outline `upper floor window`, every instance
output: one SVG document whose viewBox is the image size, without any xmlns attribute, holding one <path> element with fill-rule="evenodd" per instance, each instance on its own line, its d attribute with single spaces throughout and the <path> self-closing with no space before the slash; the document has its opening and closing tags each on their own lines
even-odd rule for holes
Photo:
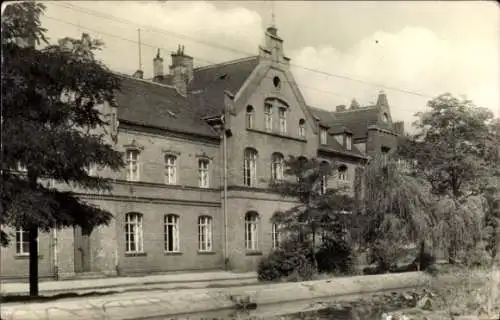
<svg viewBox="0 0 500 320">
<path fill-rule="evenodd" d="M 167 154 L 164 159 L 165 161 L 165 183 L 168 184 L 176 184 L 177 180 L 176 165 L 177 156 Z"/>
<path fill-rule="evenodd" d="M 245 216 L 245 246 L 246 250 L 258 250 L 258 233 L 259 217 L 257 213 L 255 212 L 248 212 Z"/>
<path fill-rule="evenodd" d="M 248 105 L 246 111 L 246 128 L 251 129 L 254 127 L 254 108 L 250 105 Z"/>
<path fill-rule="evenodd" d="M 384 123 L 388 123 L 389 121 L 389 117 L 387 113 L 384 113 L 382 117 L 382 119 Z"/>
<path fill-rule="evenodd" d="M 198 163 L 199 179 L 199 187 L 204 188 L 208 188 L 209 186 L 209 172 L 208 168 L 209 164 L 209 160 L 205 159 L 199 159 Z"/>
<path fill-rule="evenodd" d="M 273 223 L 272 226 L 272 248 L 275 249 L 279 248 L 281 242 L 280 225 L 275 223 Z"/>
<path fill-rule="evenodd" d="M 198 250 L 202 252 L 209 252 L 213 250 L 212 243 L 212 218 L 208 216 L 201 216 L 198 220 Z"/>
<path fill-rule="evenodd" d="M 272 129 L 272 104 L 266 102 L 264 106 L 264 120 L 265 130 L 267 131 L 271 131 Z"/>
<path fill-rule="evenodd" d="M 305 121 L 304 119 L 300 119 L 299 122 L 299 129 L 298 131 L 299 137 L 304 138 L 305 138 L 306 134 L 305 125 Z"/>
<path fill-rule="evenodd" d="M 17 228 L 15 233 L 16 235 L 16 254 L 19 255 L 29 255 L 29 233 L 28 231 L 21 228 Z"/>
<path fill-rule="evenodd" d="M 346 166 L 344 165 L 343 165 L 338 168 L 338 179 L 341 181 L 347 181 L 348 179 L 347 174 L 348 170 Z"/>
<path fill-rule="evenodd" d="M 164 217 L 164 250 L 167 252 L 180 252 L 180 247 L 179 220 L 179 216 L 173 214 L 169 214 Z"/>
<path fill-rule="evenodd" d="M 128 253 L 134 253 L 143 252 L 143 218 L 142 214 L 136 213 L 127 213 L 125 217 L 125 251 Z"/>
<path fill-rule="evenodd" d="M 327 144 L 327 129 L 323 127 L 320 127 L 320 144 Z"/>
<path fill-rule="evenodd" d="M 329 167 L 329 163 L 323 160 L 320 166 L 321 175 L 320 186 L 320 192 L 321 194 L 325 194 L 327 192 L 328 184 L 328 173 L 327 171 Z"/>
<path fill-rule="evenodd" d="M 381 148 L 381 160 L 384 166 L 386 164 L 388 160 L 388 156 L 391 148 L 383 146 Z"/>
<path fill-rule="evenodd" d="M 351 150 L 352 148 L 352 136 L 349 134 L 347 134 L 345 138 L 346 140 L 346 148 L 347 150 Z"/>
<path fill-rule="evenodd" d="M 281 81 L 279 77 L 275 76 L 273 79 L 273 84 L 275 88 L 279 90 L 281 87 Z"/>
<path fill-rule="evenodd" d="M 282 180 L 284 176 L 284 160 L 283 156 L 279 153 L 273 153 L 272 157 L 271 158 L 271 176 L 272 180 Z"/>
<path fill-rule="evenodd" d="M 286 111 L 286 109 L 282 107 L 283 108 L 279 108 L 279 123 L 280 133 L 282 134 L 286 134 L 287 130 Z"/>
<path fill-rule="evenodd" d="M 127 176 L 127 180 L 130 181 L 139 181 L 139 151 L 134 149 L 130 149 L 126 151 L 126 160 Z"/>
<path fill-rule="evenodd" d="M 244 181 L 244 185 L 249 186 L 254 186 L 256 182 L 256 173 L 257 167 L 256 169 L 257 151 L 255 150 L 250 148 L 246 148 L 244 152 L 244 162 L 243 167 Z"/>
</svg>

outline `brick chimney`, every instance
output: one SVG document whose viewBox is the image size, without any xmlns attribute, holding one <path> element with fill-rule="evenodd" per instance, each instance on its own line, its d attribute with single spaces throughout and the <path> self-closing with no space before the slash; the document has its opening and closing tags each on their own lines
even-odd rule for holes
<svg viewBox="0 0 500 320">
<path fill-rule="evenodd" d="M 384 91 L 380 91 L 377 99 L 376 106 L 379 107 L 389 107 L 387 97 Z"/>
<path fill-rule="evenodd" d="M 160 49 L 158 49 L 157 52 L 157 54 L 153 60 L 153 81 L 157 82 L 163 80 L 164 76 L 164 70 L 163 59 L 160 55 Z"/>
<path fill-rule="evenodd" d="M 404 122 L 402 121 L 398 121 L 400 122 L 394 122 L 393 124 L 393 128 L 394 132 L 398 134 L 399 135 L 404 135 Z"/>
<path fill-rule="evenodd" d="M 193 78 L 193 68 L 194 66 L 192 57 L 184 54 L 184 46 L 179 45 L 177 52 L 173 52 L 171 55 L 172 61 L 172 65 L 169 67 L 170 71 L 170 75 L 172 75 L 172 83 L 182 95 L 187 95 L 187 88 L 190 82 Z"/>
<path fill-rule="evenodd" d="M 336 112 L 341 112 L 346 110 L 346 106 L 344 105 L 339 105 L 337 106 L 336 107 Z"/>
</svg>

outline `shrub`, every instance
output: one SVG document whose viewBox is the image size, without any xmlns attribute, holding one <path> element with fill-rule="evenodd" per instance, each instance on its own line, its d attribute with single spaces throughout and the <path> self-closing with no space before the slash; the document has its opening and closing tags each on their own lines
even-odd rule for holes
<svg viewBox="0 0 500 320">
<path fill-rule="evenodd" d="M 419 266 L 420 267 L 420 271 L 424 271 L 428 269 L 430 267 L 435 265 L 436 263 L 436 257 L 432 254 L 428 252 L 422 252 L 424 253 L 418 255 L 412 263 L 415 267 Z"/>
<path fill-rule="evenodd" d="M 280 247 L 280 248 L 272 252 L 261 260 L 258 266 L 258 279 L 261 281 L 273 281 L 285 279 L 295 281 L 310 280 L 316 272 L 314 266 L 310 248 L 307 243 L 297 241 L 296 239 L 285 241 Z"/>
<path fill-rule="evenodd" d="M 334 273 L 347 274 L 351 274 L 355 273 L 356 257 L 355 259 L 354 251 L 346 241 L 331 239 L 327 239 L 322 245 L 316 254 L 316 258 L 319 272 Z"/>
<path fill-rule="evenodd" d="M 386 240 L 377 240 L 374 244 L 370 249 L 368 257 L 368 262 L 371 264 L 375 264 L 377 269 L 379 273 L 385 273 L 396 267 L 397 265 L 396 263 L 399 256 L 398 247 Z"/>
</svg>

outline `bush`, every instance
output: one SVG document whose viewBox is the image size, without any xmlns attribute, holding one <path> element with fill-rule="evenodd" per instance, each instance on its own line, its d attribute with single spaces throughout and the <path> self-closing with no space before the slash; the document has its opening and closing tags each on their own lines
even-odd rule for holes
<svg viewBox="0 0 500 320">
<path fill-rule="evenodd" d="M 316 258 L 319 272 L 347 274 L 351 274 L 355 273 L 355 269 L 356 259 L 353 250 L 346 241 L 341 240 L 327 239 L 316 254 Z"/>
<path fill-rule="evenodd" d="M 285 242 L 280 246 L 280 248 L 272 252 L 261 260 L 258 266 L 258 279 L 261 281 L 273 281 L 285 279 L 295 281 L 310 280 L 316 272 L 314 266 L 310 248 L 308 244 L 293 239 Z"/>
<path fill-rule="evenodd" d="M 415 267 L 416 269 L 418 265 L 420 269 L 420 271 L 424 271 L 430 268 L 431 267 L 435 266 L 436 262 L 436 257 L 432 254 L 428 252 L 423 252 L 421 255 L 419 254 L 412 263 Z"/>
<path fill-rule="evenodd" d="M 374 244 L 370 249 L 368 257 L 368 262 L 371 264 L 375 264 L 377 269 L 379 273 L 386 273 L 393 269 L 397 267 L 397 260 L 399 256 L 398 248 L 393 244 L 386 240 L 377 240 Z"/>
</svg>

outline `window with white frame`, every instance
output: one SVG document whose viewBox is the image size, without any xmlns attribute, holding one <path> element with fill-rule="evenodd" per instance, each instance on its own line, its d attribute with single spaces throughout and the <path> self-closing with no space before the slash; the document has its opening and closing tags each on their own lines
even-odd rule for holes
<svg viewBox="0 0 500 320">
<path fill-rule="evenodd" d="M 19 162 L 18 161 L 17 167 L 17 171 L 19 172 L 26 173 L 27 171 L 27 167 Z"/>
<path fill-rule="evenodd" d="M 347 181 L 348 179 L 347 173 L 348 171 L 347 167 L 344 165 L 343 165 L 338 168 L 338 179 L 341 181 Z"/>
<path fill-rule="evenodd" d="M 287 132 L 287 128 L 286 113 L 287 109 L 282 107 L 280 108 L 279 109 L 279 123 L 280 133 L 282 134 L 286 134 Z"/>
<path fill-rule="evenodd" d="M 299 122 L 299 137 L 304 138 L 305 138 L 306 134 L 305 125 L 305 121 L 304 119 L 300 119 Z"/>
<path fill-rule="evenodd" d="M 125 217 L 125 247 L 126 253 L 139 253 L 143 252 L 143 218 L 142 214 L 138 213 L 127 213 Z"/>
<path fill-rule="evenodd" d="M 272 129 L 272 104 L 266 102 L 264 106 L 264 120 L 265 130 L 267 131 L 271 131 Z"/>
<path fill-rule="evenodd" d="M 275 181 L 280 180 L 282 180 L 284 176 L 284 158 L 282 154 L 278 153 L 273 153 L 271 160 L 271 179 Z"/>
<path fill-rule="evenodd" d="M 327 129 L 323 127 L 320 127 L 320 144 L 327 144 Z"/>
<path fill-rule="evenodd" d="M 254 127 L 254 110 L 253 106 L 249 105 L 246 109 L 246 128 L 251 129 Z"/>
<path fill-rule="evenodd" d="M 328 186 L 328 175 L 327 171 L 329 166 L 329 163 L 325 161 L 322 161 L 320 166 L 321 166 L 320 170 L 321 172 L 320 191 L 321 194 L 325 194 L 327 190 Z"/>
<path fill-rule="evenodd" d="M 351 150 L 352 148 L 352 138 L 350 134 L 347 134 L 345 138 L 346 140 L 346 148 L 347 150 Z"/>
<path fill-rule="evenodd" d="M 97 165 L 95 164 L 89 164 L 89 165 L 85 167 L 85 169 L 88 175 L 91 176 L 96 176 L 97 174 Z"/>
<path fill-rule="evenodd" d="M 273 223 L 272 226 L 272 248 L 275 249 L 279 248 L 281 241 L 281 230 L 280 232 L 281 227 L 279 224 Z"/>
<path fill-rule="evenodd" d="M 207 159 L 199 159 L 198 162 L 199 182 L 199 187 L 204 188 L 208 188 L 209 186 L 209 160 Z"/>
<path fill-rule="evenodd" d="M 168 184 L 176 184 L 177 180 L 176 163 L 177 165 L 177 157 L 174 155 L 167 154 L 164 158 L 165 164 L 165 183 Z"/>
<path fill-rule="evenodd" d="M 255 212 L 248 212 L 245 216 L 245 246 L 246 250 L 258 250 L 258 233 L 259 217 L 257 213 Z"/>
<path fill-rule="evenodd" d="M 126 159 L 127 177 L 127 181 L 139 181 L 139 151 L 134 149 L 130 149 L 126 151 Z"/>
<path fill-rule="evenodd" d="M 16 232 L 16 254 L 19 255 L 29 255 L 29 231 L 25 230 L 21 228 L 17 228 L 15 234 Z"/>
<path fill-rule="evenodd" d="M 244 152 L 244 185 L 249 186 L 254 186 L 256 181 L 256 169 L 257 151 L 253 149 L 249 148 L 247 148 Z"/>
<path fill-rule="evenodd" d="M 208 216 L 200 216 L 198 219 L 198 250 L 202 252 L 210 252 L 213 250 L 212 243 L 212 218 Z"/>
<path fill-rule="evenodd" d="M 164 248 L 165 252 L 180 252 L 180 243 L 179 224 L 180 220 L 178 215 L 170 214 L 164 217 Z"/>
</svg>

